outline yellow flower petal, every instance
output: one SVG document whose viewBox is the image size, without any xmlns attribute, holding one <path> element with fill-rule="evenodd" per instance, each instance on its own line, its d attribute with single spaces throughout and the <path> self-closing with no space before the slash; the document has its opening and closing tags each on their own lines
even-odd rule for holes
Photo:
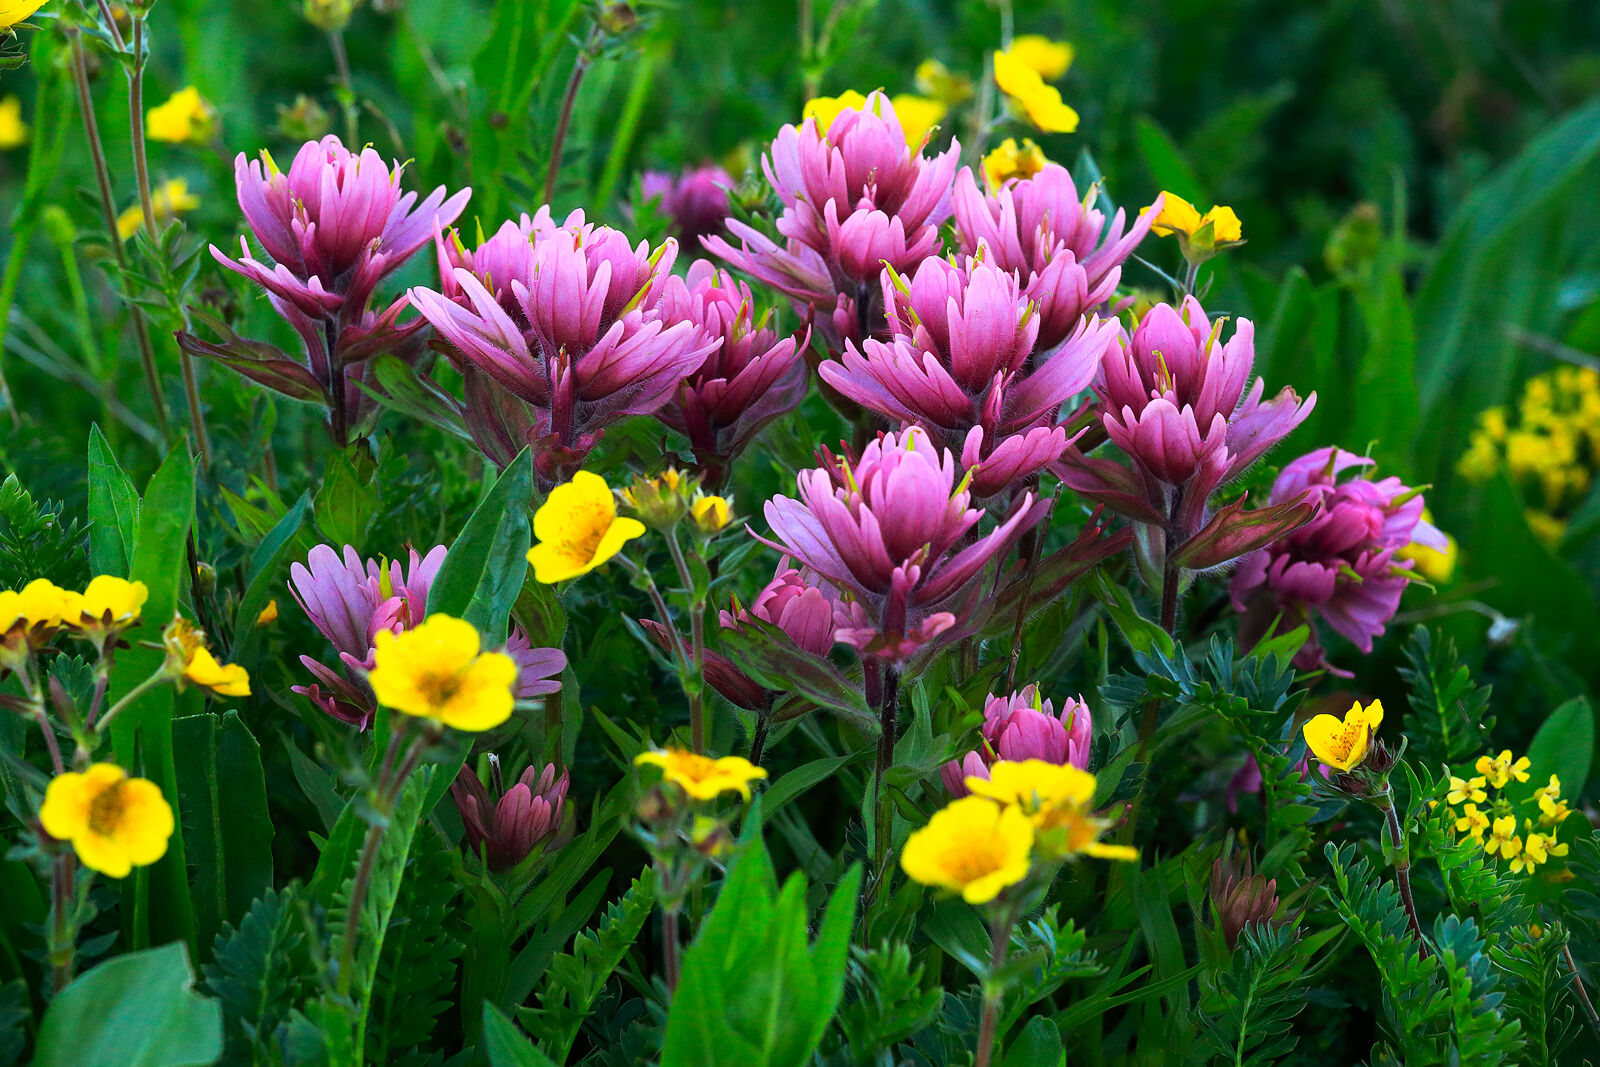
<svg viewBox="0 0 1600 1067">
<path fill-rule="evenodd" d="M 1069 133 L 1077 128 L 1079 117 L 1073 109 L 1064 104 L 1058 91 L 1044 82 L 1037 71 L 1016 57 L 1002 52 L 994 52 L 994 77 L 999 88 L 1021 107 L 1028 119 L 1043 132 Z"/>
<path fill-rule="evenodd" d="M 381 630 L 376 636 L 374 667 L 367 678 L 379 703 L 403 714 L 432 719 L 456 729 L 473 732 L 490 729 L 503 723 L 512 715 L 518 670 L 515 661 L 501 652 L 480 652 L 480 636 L 469 622 L 446 615 L 432 615 L 416 628 L 397 634 Z"/>
<path fill-rule="evenodd" d="M 528 551 L 528 561 L 534 567 L 536 580 L 547 584 L 576 577 L 596 568 L 618 554 L 627 541 L 644 535 L 646 527 L 634 518 L 617 518 L 615 497 L 603 479 L 591 472 L 579 471 L 570 482 L 555 487 L 534 516 L 534 533 L 539 542 Z"/>
<path fill-rule="evenodd" d="M 51 837 L 69 842 L 83 865 L 117 879 L 126 876 L 133 866 L 151 865 L 163 856 L 175 827 L 174 816 L 159 787 L 147 780 L 130 777 L 117 765 L 97 762 L 81 773 L 70 772 L 59 775 L 48 785 L 39 820 Z"/>
<path fill-rule="evenodd" d="M 955 801 L 932 816 L 927 826 L 910 834 L 901 855 L 902 869 L 913 881 L 958 892 L 970 903 L 979 904 L 992 900 L 1004 888 L 1022 881 L 1029 873 L 1035 829 L 1021 810 L 1014 806 L 1001 807 L 982 797 L 970 796 Z"/>
<path fill-rule="evenodd" d="M 1347 771 L 1359 765 L 1368 753 L 1372 737 L 1384 718 L 1381 701 L 1374 701 L 1365 709 L 1358 703 L 1353 705 L 1342 720 L 1327 714 L 1318 714 L 1303 726 L 1303 734 L 1311 751 L 1323 764 Z"/>
<path fill-rule="evenodd" d="M 936 99 L 910 94 L 896 94 L 891 101 L 892 108 L 900 123 L 906 142 L 911 148 L 916 149 L 923 145 L 944 118 L 948 110 L 947 105 Z"/>
<path fill-rule="evenodd" d="M 1054 41 L 1041 35 L 1020 35 L 1014 38 L 1012 45 L 1006 54 L 1035 71 L 1043 80 L 1052 81 L 1061 78 L 1070 67 L 1075 57 L 1075 49 L 1070 43 Z"/>
<path fill-rule="evenodd" d="M 867 97 L 855 90 L 849 90 L 836 97 L 818 97 L 806 102 L 802 112 L 802 120 L 815 118 L 819 133 L 825 135 L 838 115 L 845 110 L 861 110 L 867 107 Z"/>
</svg>

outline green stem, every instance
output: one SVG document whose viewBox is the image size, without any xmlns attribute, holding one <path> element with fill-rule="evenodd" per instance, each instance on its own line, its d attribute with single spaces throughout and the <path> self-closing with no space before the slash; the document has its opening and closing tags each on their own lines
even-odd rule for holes
<svg viewBox="0 0 1600 1067">
<path fill-rule="evenodd" d="M 1420 957 L 1426 959 L 1431 954 L 1422 930 L 1413 896 L 1410 878 L 1410 862 L 1408 845 L 1394 805 L 1390 788 L 1385 781 L 1383 792 L 1378 797 L 1376 802 L 1385 817 L 1386 829 L 1390 839 L 1390 850 L 1400 896 L 1407 915 L 1409 927 L 1419 946 Z"/>
<path fill-rule="evenodd" d="M 76 911 L 73 888 L 75 862 L 70 852 L 63 850 L 54 857 L 52 864 L 52 930 L 48 952 L 51 966 L 53 990 L 57 994 L 72 980 L 75 964 L 76 932 L 75 925 Z"/>
<path fill-rule="evenodd" d="M 696 583 L 674 529 L 668 529 L 666 538 L 671 556 L 683 585 L 690 609 L 691 651 L 689 683 L 685 687 L 690 709 L 692 748 L 695 753 L 703 755 L 705 748 L 704 702 L 703 698 L 704 682 L 705 639 L 704 630 L 705 600 L 698 592 Z"/>
<path fill-rule="evenodd" d="M 90 727 L 98 734 L 103 735 L 115 718 L 141 696 L 155 687 L 168 681 L 169 677 L 164 664 L 157 671 L 136 685 L 113 704 L 97 724 L 91 723 Z"/>
<path fill-rule="evenodd" d="M 891 665 L 885 665 L 880 708 L 880 733 L 874 771 L 874 814 L 875 820 L 873 893 L 875 897 L 888 875 L 887 869 L 890 836 L 892 832 L 892 808 L 885 779 L 893 761 L 898 729 L 899 699 L 898 669 Z"/>
<path fill-rule="evenodd" d="M 993 1057 L 999 1013 L 1004 990 L 996 976 L 1006 961 L 1011 931 L 1015 923 L 1018 909 L 1016 904 L 1008 904 L 991 920 L 991 947 L 988 972 L 985 976 L 983 1006 L 977 1040 L 976 1055 L 976 1067 L 989 1067 Z"/>
<path fill-rule="evenodd" d="M 566 139 L 580 86 L 594 58 L 594 50 L 602 39 L 603 30 L 596 24 L 585 44 L 580 47 L 564 93 L 563 101 L 552 144 L 544 191 L 544 201 L 547 205 L 553 201 Z"/>
</svg>

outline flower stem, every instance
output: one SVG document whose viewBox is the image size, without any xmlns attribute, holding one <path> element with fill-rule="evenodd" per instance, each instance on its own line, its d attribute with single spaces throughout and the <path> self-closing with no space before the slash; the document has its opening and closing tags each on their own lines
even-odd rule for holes
<svg viewBox="0 0 1600 1067">
<path fill-rule="evenodd" d="M 593 60 L 593 50 L 602 38 L 602 28 L 596 24 L 584 45 L 580 48 L 566 86 L 559 118 L 552 144 L 544 192 L 544 202 L 549 205 L 553 200 L 564 150 L 564 143 L 569 129 L 577 95 L 582 82 Z"/>
<path fill-rule="evenodd" d="M 52 895 L 53 915 L 52 930 L 48 951 L 52 974 L 53 992 L 58 993 L 72 980 L 75 963 L 76 931 L 73 921 L 76 917 L 73 889 L 75 869 L 74 857 L 68 851 L 61 851 L 52 860 Z"/>
<path fill-rule="evenodd" d="M 885 780 L 887 772 L 892 766 L 897 738 L 899 702 L 898 669 L 893 666 L 885 666 L 880 707 L 880 731 L 874 775 L 875 832 L 874 841 L 874 865 L 873 894 L 877 892 L 887 875 L 889 840 L 892 830 L 892 809 Z"/>
<path fill-rule="evenodd" d="M 337 79 L 341 89 L 341 105 L 345 126 L 345 144 L 353 151 L 358 151 L 358 116 L 354 101 L 353 78 L 341 30 L 328 31 L 328 37 L 336 68 Z"/>
<path fill-rule="evenodd" d="M 119 235 L 115 205 L 104 148 L 100 136 L 89 83 L 81 30 L 73 28 L 68 31 L 72 56 L 72 71 L 91 159 L 93 163 L 108 239 L 119 269 L 126 271 L 126 259 Z M 158 430 L 165 441 L 170 435 L 168 417 L 148 328 L 142 310 L 134 306 L 131 315 L 147 387 L 154 409 Z"/>
<path fill-rule="evenodd" d="M 156 686 L 168 680 L 168 676 L 163 666 L 126 693 L 108 710 L 95 728 L 97 732 L 103 734 L 118 715 L 135 700 Z"/>
<path fill-rule="evenodd" d="M 1386 820 L 1386 828 L 1390 838 L 1390 850 L 1398 888 L 1412 934 L 1418 940 L 1420 957 L 1426 959 L 1431 955 L 1422 930 L 1413 896 L 1410 875 L 1409 848 L 1394 804 L 1389 786 L 1385 783 L 1384 789 L 1376 801 Z"/>
<path fill-rule="evenodd" d="M 681 971 L 679 936 L 679 910 L 674 906 L 662 910 L 662 948 L 665 979 L 669 995 L 674 995 L 679 982 Z"/>
<path fill-rule="evenodd" d="M 1017 917 L 1017 908 L 1015 904 L 1007 906 L 991 920 L 991 948 L 988 971 L 985 977 L 983 1004 L 976 1049 L 976 1067 L 989 1067 L 992 1061 L 1003 988 L 995 976 L 1005 963 L 1008 951 L 1011 931 Z"/>
<path fill-rule="evenodd" d="M 64 773 L 65 767 L 61 750 L 48 715 L 42 703 L 35 705 L 35 716 L 44 736 L 46 746 L 51 758 L 52 766 L 56 775 Z"/>
<path fill-rule="evenodd" d="M 666 538 L 675 567 L 683 584 L 690 608 L 691 658 L 688 664 L 690 676 L 685 688 L 690 710 L 692 749 L 696 754 L 704 754 L 705 747 L 704 703 L 703 699 L 705 646 L 704 631 L 705 600 L 698 590 L 691 571 L 674 529 L 668 529 Z"/>
<path fill-rule="evenodd" d="M 1600 1016 L 1585 987 L 1569 945 L 1563 945 L 1562 954 L 1573 977 L 1573 987 L 1576 992 L 1588 1024 L 1598 1037 L 1600 1037 Z"/>
</svg>

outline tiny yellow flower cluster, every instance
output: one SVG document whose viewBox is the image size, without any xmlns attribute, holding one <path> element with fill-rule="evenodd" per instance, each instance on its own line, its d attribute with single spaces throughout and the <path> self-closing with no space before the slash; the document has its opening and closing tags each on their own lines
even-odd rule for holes
<svg viewBox="0 0 1600 1067">
<path fill-rule="evenodd" d="M 989 778 L 967 777 L 965 784 L 972 794 L 956 800 L 932 816 L 927 826 L 910 834 L 901 857 L 902 870 L 914 881 L 961 894 L 968 903 L 984 904 L 1027 877 L 1037 859 L 1050 864 L 1082 856 L 1133 861 L 1139 854 L 1130 846 L 1106 844 L 1098 840 L 1110 823 L 1092 813 L 1096 777 L 1080 768 L 1032 759 L 1018 762 L 999 761 L 989 769 Z"/>
<path fill-rule="evenodd" d="M 1587 496 L 1600 468 L 1600 370 L 1563 366 L 1528 380 L 1517 405 L 1515 425 L 1505 407 L 1494 407 L 1481 412 L 1468 448 L 1459 461 L 1458 470 L 1471 481 L 1485 481 L 1504 469 L 1525 495 L 1528 522 L 1537 536 L 1552 545 L 1559 541 L 1572 514 Z"/>
<path fill-rule="evenodd" d="M 1007 138 L 982 159 L 982 168 L 987 186 L 992 191 L 998 191 L 1007 181 L 1029 179 L 1041 171 L 1050 162 L 1036 143 L 1032 139 L 1024 138 L 1020 147 L 1014 138 Z"/>
<path fill-rule="evenodd" d="M 661 750 L 646 750 L 637 755 L 633 763 L 638 766 L 656 766 L 662 769 L 662 780 L 677 787 L 694 800 L 710 801 L 728 792 L 738 792 L 747 802 L 751 797 L 750 782 L 767 778 L 767 771 L 743 758 L 734 756 L 714 758 L 681 749 L 669 747 Z"/>
<path fill-rule="evenodd" d="M 1519 830 L 1518 806 L 1503 792 L 1509 784 L 1529 782 L 1529 758 L 1514 758 L 1508 749 L 1496 755 L 1485 755 L 1476 760 L 1474 777 L 1464 778 L 1451 773 L 1445 802 L 1460 812 L 1452 826 L 1463 841 L 1469 839 L 1481 845 L 1486 854 L 1506 862 L 1513 873 L 1533 872 L 1552 858 L 1568 855 L 1568 845 L 1557 840 L 1556 829 L 1572 812 L 1560 795 L 1561 786 L 1558 776 L 1551 774 L 1549 782 L 1521 803 L 1523 811 Z M 1539 811 L 1536 819 L 1531 813 L 1532 807 Z"/>
</svg>

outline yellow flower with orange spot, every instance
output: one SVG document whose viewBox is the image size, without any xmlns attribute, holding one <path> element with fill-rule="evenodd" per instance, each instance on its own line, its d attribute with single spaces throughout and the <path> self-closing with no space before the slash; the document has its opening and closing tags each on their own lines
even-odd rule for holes
<svg viewBox="0 0 1600 1067">
<path fill-rule="evenodd" d="M 901 854 L 901 867 L 913 881 L 959 893 L 969 903 L 982 904 L 992 900 L 1003 890 L 1027 877 L 1031 866 L 1035 827 L 1026 814 L 1016 805 L 999 806 L 986 798 L 977 795 L 960 798 L 932 816 L 927 825 L 909 835 Z"/>
<path fill-rule="evenodd" d="M 534 516 L 534 533 L 538 541 L 528 552 L 528 561 L 534 567 L 536 581 L 548 584 L 576 577 L 588 573 L 617 555 L 629 540 L 642 536 L 647 530 L 637 519 L 617 517 L 615 497 L 603 479 L 591 472 L 579 471 L 570 482 L 555 487 Z"/>
<path fill-rule="evenodd" d="M 747 802 L 751 797 L 750 782 L 767 778 L 768 772 L 743 758 L 734 756 L 714 758 L 677 748 L 669 748 L 662 750 L 646 750 L 635 756 L 635 766 L 656 766 L 662 769 L 663 780 L 680 788 L 690 797 L 697 800 L 712 800 L 725 793 L 737 791 Z"/>
<path fill-rule="evenodd" d="M 115 878 L 125 877 L 133 867 L 153 864 L 164 855 L 175 826 L 172 810 L 156 784 L 144 779 L 129 777 L 121 767 L 108 763 L 94 763 L 81 773 L 71 772 L 58 775 L 49 783 L 39 817 L 44 830 L 55 839 L 70 842 L 80 861 L 89 868 Z"/>
<path fill-rule="evenodd" d="M 398 634 L 382 629 L 375 635 L 374 666 L 367 677 L 379 704 L 404 714 L 429 719 L 460 730 L 478 733 L 498 726 L 511 717 L 518 672 L 516 662 L 503 652 L 482 652 L 479 633 L 468 621 L 438 613 L 411 629 Z"/>
<path fill-rule="evenodd" d="M 162 635 L 167 650 L 169 670 L 181 688 L 186 684 L 193 684 L 210 690 L 220 696 L 242 697 L 250 695 L 249 677 L 245 668 L 236 664 L 221 664 L 207 647 L 204 633 L 180 616 L 175 616 Z"/>
<path fill-rule="evenodd" d="M 1523 847 L 1522 839 L 1516 833 L 1517 821 L 1513 814 L 1494 818 L 1488 840 L 1484 843 L 1484 849 L 1487 854 L 1492 856 L 1498 853 L 1506 860 L 1511 860 L 1519 854 Z"/>
<path fill-rule="evenodd" d="M 1022 59 L 1011 53 L 997 51 L 993 54 L 995 83 L 1037 129 L 1047 133 L 1070 133 L 1077 129 L 1079 119 L 1077 112 L 1064 103 L 1058 90 L 1045 83 L 1039 72 Z"/>
<path fill-rule="evenodd" d="M 1303 734 L 1310 750 L 1322 763 L 1344 771 L 1352 770 L 1366 758 L 1374 734 L 1383 719 L 1382 702 L 1375 700 L 1364 709 L 1357 701 L 1341 720 L 1332 715 L 1319 713 L 1304 725 Z"/>
<path fill-rule="evenodd" d="M 984 156 L 981 164 L 987 187 L 992 191 L 998 191 L 1007 181 L 1029 179 L 1041 171 L 1050 162 L 1037 144 L 1029 138 L 1024 138 L 1020 146 L 1014 138 L 1006 138 L 1000 145 Z"/>
</svg>

